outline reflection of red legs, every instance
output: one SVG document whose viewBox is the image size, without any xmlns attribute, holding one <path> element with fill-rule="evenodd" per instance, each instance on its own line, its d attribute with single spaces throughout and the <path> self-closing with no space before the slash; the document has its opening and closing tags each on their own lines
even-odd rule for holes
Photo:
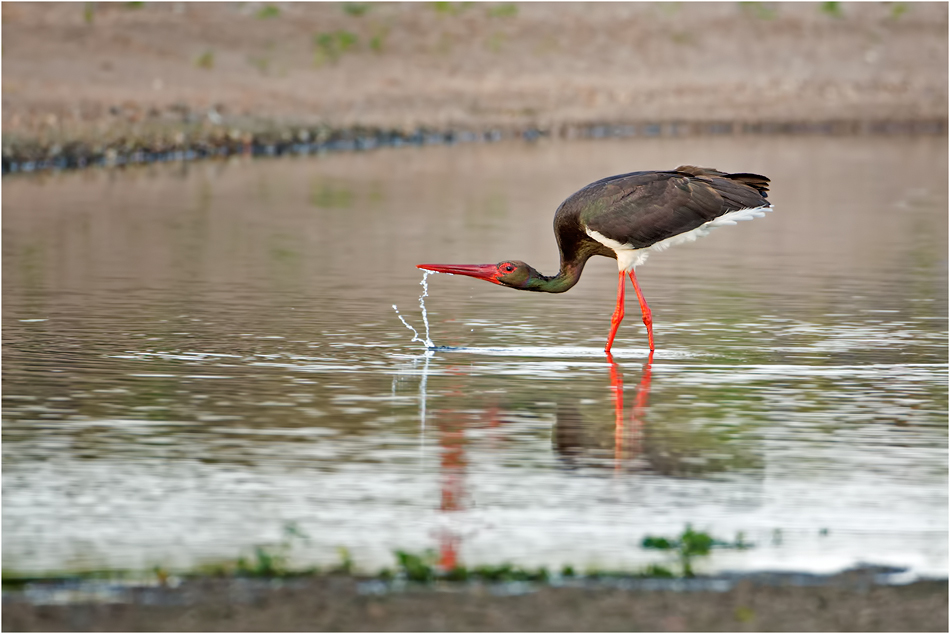
<svg viewBox="0 0 950 634">
<path fill-rule="evenodd" d="M 458 567 L 458 550 L 460 543 L 460 538 L 445 529 L 440 536 L 440 551 L 439 566 L 446 571 L 450 571 Z"/>
<path fill-rule="evenodd" d="M 648 359 L 644 364 L 641 380 L 638 386 L 631 418 L 631 423 L 632 449 L 634 454 L 638 454 L 640 450 L 644 417 L 649 400 L 649 396 L 652 378 L 651 377 L 651 368 L 653 360 L 653 351 L 651 350 Z"/>
<path fill-rule="evenodd" d="M 651 370 L 653 359 L 653 351 L 651 351 L 647 360 L 644 364 L 641 380 L 638 386 L 631 416 L 631 424 L 629 428 L 625 428 L 623 413 L 623 383 L 621 369 L 608 351 L 607 356 L 608 361 L 611 365 L 610 372 L 611 389 L 614 393 L 615 425 L 615 461 L 616 469 L 620 470 L 625 457 L 625 450 L 629 450 L 629 459 L 640 453 L 643 422 L 649 400 L 649 396 L 651 385 Z"/>
<path fill-rule="evenodd" d="M 464 424 L 461 420 L 451 423 L 440 421 L 441 469 L 442 480 L 440 509 L 445 513 L 463 509 L 464 481 L 466 463 L 464 449 Z M 439 565 L 446 570 L 450 570 L 458 566 L 458 552 L 460 544 L 460 537 L 445 529 L 440 536 L 440 554 Z"/>
<path fill-rule="evenodd" d="M 649 347 L 651 354 L 654 349 L 654 340 L 652 326 L 652 313 L 641 291 L 633 269 L 629 270 L 629 276 L 632 282 L 640 304 L 644 325 L 646 326 L 648 334 Z M 623 275 L 621 272 L 621 279 Z"/>
<path fill-rule="evenodd" d="M 617 302 L 615 310 L 611 319 L 611 328 L 605 348 L 605 350 L 609 355 L 615 336 L 624 316 L 624 301 L 625 291 L 624 287 L 625 281 L 624 276 L 624 272 L 620 270 L 619 277 L 619 281 L 617 295 Z"/>
<path fill-rule="evenodd" d="M 611 365 L 610 374 L 611 388 L 614 393 L 615 423 L 615 459 L 618 470 L 622 459 L 623 449 L 623 432 L 624 428 L 623 415 L 623 387 L 622 376 L 618 364 L 615 363 L 611 354 L 607 351 L 607 356 L 608 360 Z M 621 281 L 624 279 L 621 273 Z"/>
</svg>

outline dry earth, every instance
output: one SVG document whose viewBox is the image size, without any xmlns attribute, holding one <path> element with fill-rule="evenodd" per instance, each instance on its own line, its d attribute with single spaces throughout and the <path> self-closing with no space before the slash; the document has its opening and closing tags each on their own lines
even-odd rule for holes
<svg viewBox="0 0 950 634">
<path fill-rule="evenodd" d="M 466 3 L 367 4 L 319 3 L 4 3 L 2 7 L 3 50 L 2 119 L 5 146 L 22 139 L 64 140 L 139 134 L 189 125 L 236 131 L 262 125 L 376 126 L 403 129 L 425 126 L 440 129 L 534 128 L 556 132 L 565 126 L 650 121 L 739 121 L 743 122 L 937 120 L 944 130 L 948 106 L 948 5 L 944 3 Z"/>
</svg>

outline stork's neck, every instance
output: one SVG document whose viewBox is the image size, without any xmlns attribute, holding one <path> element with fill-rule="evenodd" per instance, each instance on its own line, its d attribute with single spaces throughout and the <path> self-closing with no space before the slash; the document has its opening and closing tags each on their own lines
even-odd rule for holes
<svg viewBox="0 0 950 634">
<path fill-rule="evenodd" d="M 579 280 L 587 258 L 575 261 L 562 261 L 560 269 L 557 275 L 553 276 L 546 276 L 534 271 L 529 280 L 525 290 L 553 293 L 561 293 L 566 291 L 573 287 Z"/>
</svg>

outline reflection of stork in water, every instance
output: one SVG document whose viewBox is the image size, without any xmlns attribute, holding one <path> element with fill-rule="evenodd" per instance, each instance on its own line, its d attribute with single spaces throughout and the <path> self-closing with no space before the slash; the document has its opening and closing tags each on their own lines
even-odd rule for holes
<svg viewBox="0 0 950 634">
<path fill-rule="evenodd" d="M 465 479 L 467 463 L 465 452 L 466 440 L 465 436 L 466 422 L 462 413 L 450 411 L 438 411 L 436 424 L 441 452 L 440 465 L 441 494 L 440 511 L 449 514 L 465 510 Z M 610 387 L 613 392 L 615 416 L 614 449 L 616 468 L 621 470 L 623 463 L 636 457 L 640 451 L 643 421 L 649 397 L 653 356 L 652 350 L 643 366 L 643 371 L 636 395 L 629 425 L 624 421 L 623 381 L 620 367 L 608 352 L 610 367 Z M 557 450 L 568 456 L 574 449 L 583 448 L 585 442 L 577 437 L 578 432 L 583 433 L 583 423 L 578 413 L 567 414 L 559 407 L 558 422 L 555 428 L 555 443 Z M 439 532 L 439 566 L 447 572 L 459 566 L 459 554 L 462 538 L 458 533 L 446 527 Z M 490 427 L 495 428 L 500 424 L 498 408 L 490 407 L 486 414 Z"/>
<path fill-rule="evenodd" d="M 441 453 L 440 468 L 441 494 L 440 511 L 449 514 L 466 510 L 466 470 L 468 463 L 465 452 L 466 444 L 465 431 L 468 423 L 460 412 L 440 411 L 437 426 Z M 439 534 L 439 566 L 447 572 L 459 566 L 459 551 L 463 536 L 446 527 Z M 489 428 L 496 428 L 501 424 L 498 407 L 491 405 L 485 415 Z"/>
<path fill-rule="evenodd" d="M 642 374 L 636 393 L 629 423 L 624 420 L 623 377 L 620 367 L 608 352 L 608 361 L 610 365 L 610 388 L 613 394 L 614 414 L 613 452 L 615 468 L 621 470 L 624 464 L 638 457 L 642 450 L 643 424 L 649 399 L 653 353 L 651 352 L 642 369 Z M 561 401 L 558 405 L 557 421 L 554 431 L 554 444 L 557 451 L 570 463 L 581 457 L 591 449 L 602 456 L 605 448 L 601 440 L 605 437 L 591 433 L 575 405 Z"/>
<path fill-rule="evenodd" d="M 652 350 L 643 366 L 641 380 L 637 390 L 631 417 L 629 429 L 624 425 L 623 388 L 622 375 L 619 368 L 608 351 L 608 360 L 611 365 L 611 388 L 614 392 L 615 416 L 615 463 L 616 469 L 620 470 L 625 459 L 630 459 L 640 454 L 641 446 L 643 420 L 648 402 L 651 383 L 651 369 L 653 358 Z"/>
<path fill-rule="evenodd" d="M 459 413 L 452 413 L 451 418 L 440 417 L 438 425 L 441 454 L 440 466 L 441 486 L 441 496 L 440 511 L 450 513 L 463 509 L 465 469 L 466 465 L 465 450 L 464 421 L 458 418 Z M 461 538 L 446 527 L 439 535 L 439 547 L 440 553 L 439 564 L 443 570 L 452 570 L 458 566 L 458 554 Z"/>
</svg>

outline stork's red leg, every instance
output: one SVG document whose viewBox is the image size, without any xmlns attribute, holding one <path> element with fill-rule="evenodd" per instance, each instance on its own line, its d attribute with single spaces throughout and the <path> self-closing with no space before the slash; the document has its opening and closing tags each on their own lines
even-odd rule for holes
<svg viewBox="0 0 950 634">
<path fill-rule="evenodd" d="M 651 311 L 641 291 L 633 269 L 629 270 L 629 276 L 632 282 L 640 304 L 644 325 L 646 326 L 648 334 L 649 348 L 651 352 L 654 351 L 654 340 L 652 326 L 653 321 Z M 621 272 L 621 279 L 623 274 Z"/>
<path fill-rule="evenodd" d="M 617 294 L 617 304 L 611 320 L 611 328 L 606 345 L 605 350 L 609 355 L 611 347 L 620 324 L 624 316 L 624 296 L 625 292 L 624 285 L 625 285 L 624 272 L 620 270 L 619 275 L 619 282 Z"/>
</svg>

